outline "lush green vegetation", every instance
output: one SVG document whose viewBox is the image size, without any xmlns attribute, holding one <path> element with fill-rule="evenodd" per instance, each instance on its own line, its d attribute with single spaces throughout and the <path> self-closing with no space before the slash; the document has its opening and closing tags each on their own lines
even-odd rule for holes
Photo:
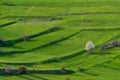
<svg viewBox="0 0 120 80">
<path fill-rule="evenodd" d="M 10 76 L 2 74 L 1 69 L 0 71 L 0 80 L 56 80 L 67 80 L 68 77 L 71 80 L 120 80 L 120 51 L 119 47 L 116 47 L 102 51 L 100 51 L 99 47 L 106 43 L 107 43 L 113 40 L 120 40 L 120 0 L 0 0 L 0 39 L 4 42 L 0 44 L 0 69 L 7 67 L 11 66 L 15 69 L 22 65 L 27 67 L 29 73 L 24 75 L 10 75 Z M 96 47 L 93 51 L 93 54 L 89 54 L 85 49 L 85 46 L 88 41 L 93 41 Z M 63 67 L 67 69 L 73 71 L 68 74 L 62 74 L 53 72 L 59 70 Z M 79 68 L 84 69 L 83 71 L 79 72 L 76 70 Z M 23 41 L 25 36 L 30 40 Z"/>
</svg>

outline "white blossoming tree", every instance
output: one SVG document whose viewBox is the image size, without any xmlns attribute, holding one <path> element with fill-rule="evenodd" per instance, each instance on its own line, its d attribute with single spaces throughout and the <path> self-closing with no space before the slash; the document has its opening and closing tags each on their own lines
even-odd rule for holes
<svg viewBox="0 0 120 80">
<path fill-rule="evenodd" d="M 95 46 L 92 41 L 88 41 L 86 44 L 86 45 L 85 49 L 90 53 L 92 53 L 92 51 L 95 47 Z"/>
</svg>

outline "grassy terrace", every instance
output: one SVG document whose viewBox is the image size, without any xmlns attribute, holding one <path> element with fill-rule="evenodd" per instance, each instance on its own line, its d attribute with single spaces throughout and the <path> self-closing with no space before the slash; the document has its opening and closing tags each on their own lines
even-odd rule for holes
<svg viewBox="0 0 120 80">
<path fill-rule="evenodd" d="M 0 55 L 0 69 L 7 66 L 11 66 L 15 69 L 19 67 L 20 65 L 24 65 L 28 69 L 29 73 L 24 75 L 14 75 L 9 76 L 7 75 L 3 75 L 0 71 L 0 80 L 57 80 L 67 80 L 68 77 L 71 80 L 120 80 L 120 51 L 119 47 L 111 48 L 113 49 L 108 49 L 102 52 L 99 49 L 100 46 L 104 44 L 113 40 L 120 40 L 120 0 L 55 0 L 0 0 L 0 39 L 3 39 L 7 45 L 0 45 L 0 49 L 2 52 Z M 85 49 L 86 42 L 91 41 L 89 40 L 93 41 L 96 47 L 93 52 L 95 54 L 89 54 Z M 74 72 L 69 74 L 58 74 L 54 73 L 54 70 L 58 70 L 62 68 L 63 67 Z M 78 72 L 77 69 L 79 67 L 86 70 L 82 72 Z M 24 42 L 23 38 L 24 36 L 28 36 L 29 40 Z"/>
</svg>

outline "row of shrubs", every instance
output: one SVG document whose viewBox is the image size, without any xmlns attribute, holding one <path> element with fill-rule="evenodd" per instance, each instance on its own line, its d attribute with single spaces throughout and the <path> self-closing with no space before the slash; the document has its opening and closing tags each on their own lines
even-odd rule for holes
<svg viewBox="0 0 120 80">
<path fill-rule="evenodd" d="M 17 70 L 14 70 L 12 67 L 3 68 L 2 70 L 2 74 L 3 73 L 10 75 L 14 74 L 15 71 L 16 71 L 16 74 L 27 74 L 28 72 L 27 68 L 23 66 L 20 66 Z"/>
<path fill-rule="evenodd" d="M 111 41 L 101 46 L 100 49 L 103 50 L 116 47 L 119 46 L 120 46 L 120 40 L 114 40 L 112 41 Z"/>
<path fill-rule="evenodd" d="M 100 46 L 99 48 L 101 51 L 112 48 L 119 46 L 120 46 L 120 40 L 113 40 Z M 85 46 L 86 51 L 89 51 L 87 52 L 92 53 L 92 50 L 95 49 L 95 43 L 94 45 L 92 41 L 88 41 L 86 44 L 86 48 Z"/>
<path fill-rule="evenodd" d="M 17 68 L 19 69 L 14 69 L 11 67 L 4 68 L 1 70 L 1 74 L 5 74 L 4 73 L 8 75 L 12 75 L 16 74 L 20 75 L 18 74 L 27 74 L 29 72 L 26 67 L 22 66 L 21 66 L 19 67 Z M 64 68 L 59 69 L 61 70 L 50 70 L 51 71 L 47 70 L 49 71 L 45 70 L 47 75 L 47 71 L 49 75 L 49 73 L 53 74 L 53 72 L 53 71 L 57 71 L 55 72 L 54 73 L 55 74 L 70 74 L 74 72 L 71 70 L 67 70 L 67 69 L 63 67 Z M 82 72 L 86 69 L 81 68 L 77 68 L 77 72 Z M 38 71 L 39 71 L 39 70 L 38 69 Z"/>
</svg>

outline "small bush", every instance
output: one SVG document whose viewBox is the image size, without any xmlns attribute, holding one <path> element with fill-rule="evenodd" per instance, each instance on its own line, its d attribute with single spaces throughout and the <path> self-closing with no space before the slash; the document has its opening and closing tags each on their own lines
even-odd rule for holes
<svg viewBox="0 0 120 80">
<path fill-rule="evenodd" d="M 78 67 L 77 70 L 79 72 L 83 72 L 85 70 L 82 68 Z"/>
<path fill-rule="evenodd" d="M 10 67 L 4 69 L 6 74 L 11 75 L 13 74 L 13 69 Z"/>
<path fill-rule="evenodd" d="M 67 72 L 68 71 L 64 68 L 61 68 L 61 72 L 62 74 L 66 74 Z"/>
<path fill-rule="evenodd" d="M 18 69 L 18 74 L 27 74 L 28 71 L 27 71 L 26 67 L 22 66 L 21 65 Z"/>
<path fill-rule="evenodd" d="M 25 41 L 28 41 L 29 39 L 29 37 L 27 36 L 23 36 L 23 38 L 21 38 Z"/>
<path fill-rule="evenodd" d="M 120 46 L 120 40 L 114 40 L 112 41 L 107 43 L 101 46 L 100 45 L 100 50 L 103 50 L 113 48 L 119 46 Z"/>
<path fill-rule="evenodd" d="M 59 27 L 55 26 L 50 29 L 49 30 L 50 32 L 55 31 L 61 29 Z"/>
</svg>

